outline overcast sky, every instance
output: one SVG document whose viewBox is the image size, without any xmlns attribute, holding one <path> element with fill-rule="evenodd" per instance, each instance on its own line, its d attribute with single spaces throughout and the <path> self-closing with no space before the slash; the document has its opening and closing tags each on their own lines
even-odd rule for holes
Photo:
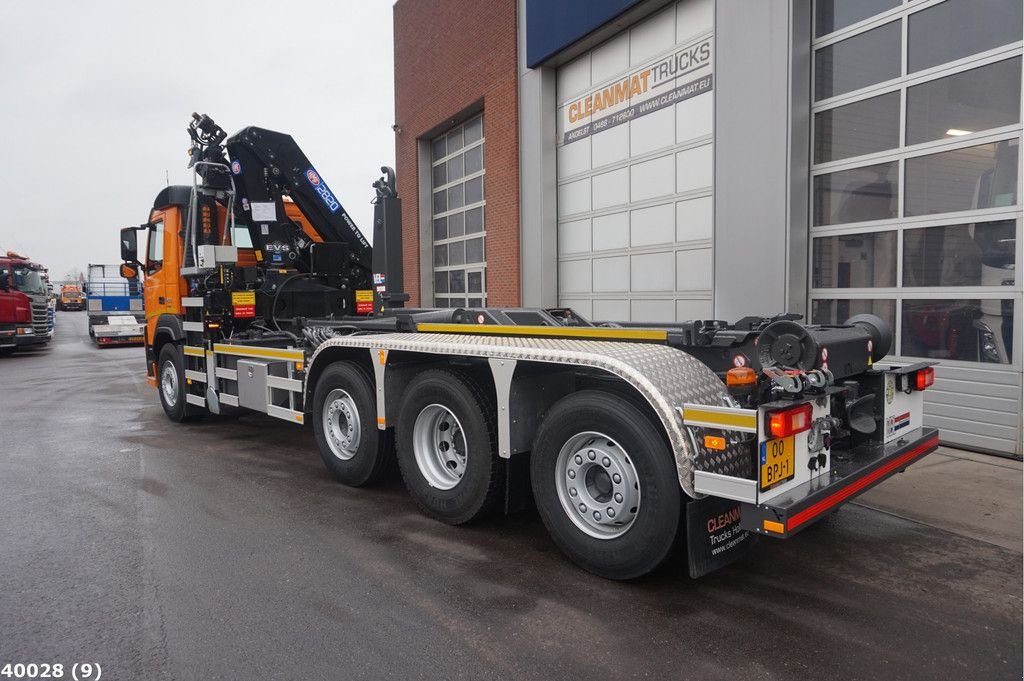
<svg viewBox="0 0 1024 681">
<path fill-rule="evenodd" d="M 392 3 L 388 0 L 343 0 L 315 3 L 180 0 L 157 2 L 54 0 L 6 0 L 0 4 L 0 121 L 5 142 L 0 159 L 0 251 L 16 250 L 49 267 L 53 280 L 90 263 L 119 263 L 117 236 L 120 227 L 146 222 L 154 196 L 167 183 L 189 183 L 186 127 L 193 111 L 210 114 L 229 134 L 251 124 L 291 134 L 369 238 L 372 225 L 371 186 L 380 165 L 394 165 Z"/>
</svg>

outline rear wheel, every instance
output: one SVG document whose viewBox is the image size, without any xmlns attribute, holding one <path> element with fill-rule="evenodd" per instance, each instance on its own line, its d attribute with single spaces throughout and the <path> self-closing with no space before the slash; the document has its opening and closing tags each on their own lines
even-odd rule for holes
<svg viewBox="0 0 1024 681">
<path fill-rule="evenodd" d="M 358 366 L 347 362 L 338 362 L 328 367 L 317 381 L 313 400 L 314 432 L 322 460 L 334 478 L 345 485 L 362 486 L 378 481 L 386 472 L 392 455 L 389 435 L 376 427 L 375 393 L 369 378 Z"/>
<path fill-rule="evenodd" d="M 496 455 L 497 443 L 494 401 L 470 375 L 444 370 L 428 370 L 419 375 L 408 386 L 400 410 L 397 426 L 397 459 L 405 484 L 416 502 L 425 513 L 448 524 L 463 524 L 493 511 L 499 503 L 504 481 L 504 467 Z"/>
<path fill-rule="evenodd" d="M 541 518 L 555 542 L 574 562 L 591 572 L 610 579 L 633 579 L 655 570 L 671 552 L 679 528 L 681 497 L 674 460 L 667 442 L 653 422 L 640 409 L 618 396 L 600 391 L 583 391 L 561 399 L 548 413 L 537 434 L 531 456 L 531 485 Z"/>
<path fill-rule="evenodd" d="M 168 418 L 173 421 L 180 422 L 193 419 L 202 413 L 197 406 L 188 404 L 185 397 L 184 364 L 183 350 L 179 344 L 169 343 L 162 348 L 159 356 L 157 382 L 161 404 Z"/>
</svg>

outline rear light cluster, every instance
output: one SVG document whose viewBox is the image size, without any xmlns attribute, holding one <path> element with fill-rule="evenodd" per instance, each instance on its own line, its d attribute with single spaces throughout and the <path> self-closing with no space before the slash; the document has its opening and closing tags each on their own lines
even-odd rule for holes
<svg viewBox="0 0 1024 681">
<path fill-rule="evenodd" d="M 934 384 L 935 376 L 933 367 L 926 367 L 915 372 L 914 380 L 913 384 L 915 389 L 919 391 L 924 390 Z"/>
<path fill-rule="evenodd" d="M 812 424 L 812 406 L 809 402 L 784 410 L 768 413 L 768 433 L 773 439 L 788 437 L 810 429 Z"/>
</svg>

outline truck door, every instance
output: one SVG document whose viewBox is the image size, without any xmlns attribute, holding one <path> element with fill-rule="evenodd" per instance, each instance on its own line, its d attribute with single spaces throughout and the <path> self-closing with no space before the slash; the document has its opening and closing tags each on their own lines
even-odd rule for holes
<svg viewBox="0 0 1024 681">
<path fill-rule="evenodd" d="M 158 212 L 153 214 L 150 221 L 151 226 L 148 233 L 143 290 L 144 304 L 147 324 L 146 329 L 146 338 L 147 344 L 152 344 L 156 323 L 159 316 L 168 311 L 167 285 L 164 265 L 165 243 L 167 236 L 165 228 L 165 218 L 163 212 Z"/>
</svg>

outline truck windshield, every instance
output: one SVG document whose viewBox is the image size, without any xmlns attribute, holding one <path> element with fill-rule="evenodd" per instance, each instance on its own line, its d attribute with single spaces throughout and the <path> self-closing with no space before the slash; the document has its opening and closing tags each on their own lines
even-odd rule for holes
<svg viewBox="0 0 1024 681">
<path fill-rule="evenodd" d="M 46 284 L 43 279 L 41 272 L 31 268 L 23 266 L 14 266 L 14 284 L 16 289 L 27 294 L 47 294 L 47 289 Z"/>
</svg>

